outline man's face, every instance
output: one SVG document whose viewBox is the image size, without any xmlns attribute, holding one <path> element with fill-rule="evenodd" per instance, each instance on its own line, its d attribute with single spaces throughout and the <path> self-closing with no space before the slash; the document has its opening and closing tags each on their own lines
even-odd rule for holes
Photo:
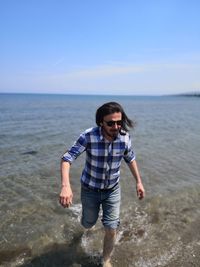
<svg viewBox="0 0 200 267">
<path fill-rule="evenodd" d="M 109 139 L 114 139 L 116 138 L 118 134 L 120 129 L 121 129 L 121 124 L 122 116 L 121 112 L 115 112 L 115 113 L 104 116 L 104 118 L 102 124 L 101 124 L 103 129 L 103 133 L 106 138 L 106 139 L 111 140 Z"/>
</svg>

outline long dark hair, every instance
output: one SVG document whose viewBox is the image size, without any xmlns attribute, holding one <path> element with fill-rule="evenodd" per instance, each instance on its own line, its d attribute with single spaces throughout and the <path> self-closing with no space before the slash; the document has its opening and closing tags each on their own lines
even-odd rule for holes
<svg viewBox="0 0 200 267">
<path fill-rule="evenodd" d="M 135 124 L 131 119 L 129 119 L 124 110 L 120 104 L 116 102 L 108 102 L 99 107 L 96 112 L 96 123 L 99 127 L 100 126 L 102 122 L 103 124 L 103 120 L 106 115 L 108 115 L 112 114 L 116 112 L 121 112 L 122 116 L 122 123 L 121 130 L 128 132 L 126 131 L 130 130 L 127 128 L 132 128 L 136 125 Z M 123 134 L 122 131 L 121 132 L 121 134 Z"/>
</svg>

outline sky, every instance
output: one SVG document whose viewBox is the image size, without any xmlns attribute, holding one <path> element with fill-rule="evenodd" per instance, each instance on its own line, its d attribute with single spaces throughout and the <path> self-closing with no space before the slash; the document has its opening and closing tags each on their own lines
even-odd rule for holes
<svg viewBox="0 0 200 267">
<path fill-rule="evenodd" d="M 175 94 L 200 91 L 200 0 L 195 0 L 0 0 L 0 93 L 40 93 L 73 94 L 143 95 L 152 95 Z"/>
</svg>

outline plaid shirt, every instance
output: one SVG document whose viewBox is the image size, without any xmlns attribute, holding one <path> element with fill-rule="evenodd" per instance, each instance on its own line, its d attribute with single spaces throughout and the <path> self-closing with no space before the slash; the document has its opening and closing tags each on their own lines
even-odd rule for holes
<svg viewBox="0 0 200 267">
<path fill-rule="evenodd" d="M 127 164 L 135 159 L 135 154 L 131 147 L 131 140 L 129 134 L 122 135 L 118 134 L 117 138 L 111 142 L 110 142 L 104 138 L 101 132 L 101 127 L 94 127 L 96 128 L 91 128 L 83 132 L 78 139 L 70 149 L 63 155 L 62 159 L 67 162 L 71 163 L 81 154 L 86 150 L 86 158 L 85 167 L 82 173 L 81 180 L 82 184 L 88 187 L 100 189 L 111 188 L 119 182 L 120 174 L 120 165 L 123 158 Z"/>
</svg>

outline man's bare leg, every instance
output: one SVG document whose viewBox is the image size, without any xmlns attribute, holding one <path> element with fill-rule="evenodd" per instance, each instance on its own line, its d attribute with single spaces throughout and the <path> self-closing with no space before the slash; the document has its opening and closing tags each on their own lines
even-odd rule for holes
<svg viewBox="0 0 200 267">
<path fill-rule="evenodd" d="M 112 253 L 114 248 L 116 237 L 116 230 L 114 229 L 109 228 L 105 228 L 105 232 L 103 248 L 103 267 L 110 267 L 112 266 L 110 262 Z"/>
</svg>

